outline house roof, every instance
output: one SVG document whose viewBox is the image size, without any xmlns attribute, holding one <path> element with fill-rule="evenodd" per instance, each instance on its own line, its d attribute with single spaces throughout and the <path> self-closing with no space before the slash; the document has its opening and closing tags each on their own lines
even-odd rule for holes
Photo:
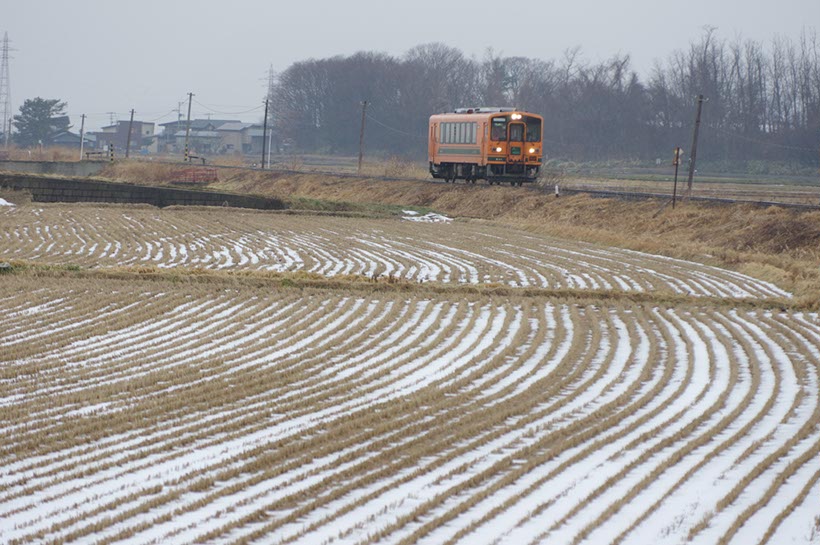
<svg viewBox="0 0 820 545">
<path fill-rule="evenodd" d="M 63 131 L 51 136 L 51 140 L 55 142 L 79 142 L 80 138 L 78 134 L 75 134 L 69 131 Z"/>
<path fill-rule="evenodd" d="M 252 123 L 234 122 L 227 122 L 217 127 L 216 131 L 241 131 L 254 125 Z"/>
<path fill-rule="evenodd" d="M 130 120 L 118 120 L 115 124 L 101 127 L 103 130 L 108 129 L 115 129 L 122 125 L 126 125 L 130 123 Z M 153 122 L 140 121 L 135 119 L 133 122 L 135 125 L 137 124 L 154 126 L 156 124 Z"/>
<path fill-rule="evenodd" d="M 80 138 L 79 134 L 68 131 L 62 131 L 52 136 L 51 140 L 55 142 L 79 142 Z M 83 140 L 86 142 L 92 142 L 96 141 L 96 137 L 93 135 L 86 132 L 83 136 Z"/>
<path fill-rule="evenodd" d="M 231 119 L 192 119 L 190 123 L 191 129 L 206 129 L 210 126 L 214 129 L 226 123 L 239 123 L 239 120 Z M 187 122 L 186 120 L 181 120 L 161 124 L 162 127 L 177 126 L 178 123 L 181 126 L 186 126 Z"/>
<path fill-rule="evenodd" d="M 220 134 L 216 131 L 210 130 L 191 130 L 190 137 L 193 138 L 219 138 Z M 173 135 L 176 137 L 184 137 L 187 132 L 183 130 L 179 130 Z"/>
</svg>

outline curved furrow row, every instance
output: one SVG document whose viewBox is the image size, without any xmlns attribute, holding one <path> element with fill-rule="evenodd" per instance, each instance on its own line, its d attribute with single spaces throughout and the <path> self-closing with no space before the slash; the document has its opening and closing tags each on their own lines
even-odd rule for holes
<svg viewBox="0 0 820 545">
<path fill-rule="evenodd" d="M 33 412 L 36 419 L 48 420 L 55 444 L 40 435 L 41 460 L 4 463 L 0 514 L 17 525 L 3 539 L 78 539 L 85 536 L 122 541 L 218 539 L 314 542 L 319 538 L 353 541 L 381 536 L 387 542 L 542 540 L 568 543 L 612 538 L 635 544 L 672 535 L 744 540 L 764 522 L 769 536 L 780 536 L 784 521 L 803 509 L 817 480 L 817 357 L 820 353 L 816 317 L 716 311 L 558 306 L 530 299 L 493 306 L 422 304 L 403 301 L 329 299 L 341 320 L 314 304 L 315 326 L 316 335 L 298 328 L 282 337 L 281 349 L 262 346 L 265 309 L 286 307 L 284 299 L 256 293 L 247 298 L 230 291 L 215 299 L 190 292 L 183 300 L 199 314 L 208 342 L 190 344 L 182 330 L 182 345 L 166 351 L 139 348 L 168 333 L 168 322 L 151 328 L 144 317 L 94 337 L 43 348 L 50 358 L 76 359 L 91 348 L 88 379 L 61 381 L 78 388 L 59 395 L 80 395 L 82 385 L 111 401 L 98 404 L 99 415 L 76 414 L 78 421 L 105 417 L 111 428 L 98 436 L 74 421 L 75 447 L 48 411 Z M 197 367 L 198 375 L 135 383 L 129 421 L 110 411 L 123 400 L 105 389 L 104 352 L 111 351 L 114 375 L 125 373 L 117 359 L 139 367 L 141 358 L 156 361 L 156 371 Z M 685 507 L 693 489 L 711 489 L 710 502 Z M 163 314 L 169 322 L 185 321 L 184 310 Z M 214 362 L 207 361 L 222 344 L 232 345 Z M 174 365 L 175 351 L 190 356 Z M 217 307 L 203 313 L 197 301 Z M 84 366 L 67 366 L 81 374 Z"/>
<path fill-rule="evenodd" d="M 188 356 L 194 358 L 187 360 L 181 364 L 177 362 L 178 357 L 172 361 L 160 362 L 159 366 L 165 366 L 161 371 L 165 374 L 171 373 L 165 380 L 151 380 L 139 385 L 138 389 L 131 387 L 131 394 L 140 396 L 149 409 L 155 409 L 152 402 L 154 398 L 166 397 L 168 392 L 175 390 L 175 369 L 182 365 L 189 366 L 197 360 L 198 354 L 194 351 Z M 95 396 L 106 395 L 117 397 L 117 393 L 123 389 L 115 381 L 104 381 L 102 377 L 94 383 Z M 167 405 L 163 407 L 163 416 L 175 416 L 175 412 L 185 411 L 185 404 L 180 404 L 174 407 L 173 413 Z M 313 311 L 315 323 L 321 325 L 327 317 L 321 316 L 320 320 L 315 320 L 317 314 L 321 312 L 321 306 L 314 306 Z M 168 356 L 175 356 L 180 348 L 168 349 Z M 149 354 L 152 367 L 157 365 L 154 359 L 157 354 Z M 181 383 L 189 387 L 192 383 L 190 376 Z M 137 412 L 132 406 L 126 406 L 131 416 Z M 121 448 L 123 438 L 119 437 L 117 442 L 115 442 L 116 448 Z M 139 367 L 140 358 L 128 364 Z M 230 334 L 219 338 L 230 342 Z M 111 411 L 115 407 L 108 407 L 106 412 L 109 416 Z M 208 377 L 197 379 L 197 382 L 207 381 Z M 145 343 L 151 345 L 154 339 L 147 339 Z M 106 382 L 114 382 L 114 388 L 109 387 Z M 35 438 L 31 441 L 36 445 L 39 441 Z M 263 323 L 261 327 L 264 332 L 267 326 Z M 207 360 L 207 355 L 203 360 L 203 365 Z M 213 329 L 212 325 L 204 329 Z M 53 431 L 46 434 L 53 435 Z M 96 415 L 101 418 L 105 415 Z M 298 327 L 299 320 L 295 323 Z M 123 402 L 128 403 L 127 398 Z M 95 452 L 99 453 L 99 448 Z M 200 413 L 199 418 L 203 417 Z M 254 320 L 255 324 L 259 323 Z"/>
<path fill-rule="evenodd" d="M 602 248 L 587 244 L 536 238 L 514 230 L 484 224 L 456 223 L 431 226 L 399 221 L 364 221 L 350 218 L 320 218 L 241 212 L 211 212 L 53 206 L 37 209 L 0 210 L 0 229 L 9 243 L 0 248 L 0 258 L 5 257 L 94 266 L 119 265 L 151 265 L 163 268 L 181 266 L 227 269 L 244 268 L 279 271 L 304 271 L 329 276 L 355 274 L 371 277 L 392 276 L 423 282 L 466 283 L 500 283 L 515 287 L 527 287 L 635 291 L 658 290 L 697 296 L 770 298 L 790 295 L 777 287 L 738 273 L 691 262 L 633 251 Z"/>
</svg>

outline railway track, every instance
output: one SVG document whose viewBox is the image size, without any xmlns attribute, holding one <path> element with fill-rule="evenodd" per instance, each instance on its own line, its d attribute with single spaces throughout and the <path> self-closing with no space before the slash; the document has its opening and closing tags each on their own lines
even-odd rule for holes
<svg viewBox="0 0 820 545">
<path fill-rule="evenodd" d="M 743 198 L 736 198 L 716 197 L 704 195 L 694 195 L 688 199 L 696 202 L 720 204 L 749 204 L 762 207 L 777 206 L 794 209 L 807 210 L 815 210 L 820 209 L 820 190 L 815 198 L 819 204 L 804 204 L 767 199 L 755 198 L 755 191 L 742 191 Z M 573 187 L 566 184 L 559 184 L 560 195 L 586 194 L 596 197 L 632 200 L 646 200 L 650 199 L 665 200 L 671 200 L 671 194 L 648 191 L 625 191 L 606 189 L 597 189 L 585 187 Z M 448 182 L 429 178 L 362 175 L 345 171 L 327 169 L 307 170 L 297 170 L 282 168 L 277 168 L 269 170 L 280 174 L 293 175 L 313 174 L 355 179 L 369 179 L 387 182 L 422 182 L 444 185 Z M 519 189 L 549 194 L 555 194 L 555 184 L 539 184 L 527 183 Z M 220 169 L 250 171 L 260 171 L 255 168 L 231 166 L 219 166 Z M 466 185 L 478 188 L 485 187 L 490 187 L 486 182 L 470 183 L 463 183 L 457 182 L 456 185 Z M 794 199 L 811 199 L 812 195 L 801 191 Z M 683 200 L 683 196 L 679 195 L 679 199 Z"/>
</svg>

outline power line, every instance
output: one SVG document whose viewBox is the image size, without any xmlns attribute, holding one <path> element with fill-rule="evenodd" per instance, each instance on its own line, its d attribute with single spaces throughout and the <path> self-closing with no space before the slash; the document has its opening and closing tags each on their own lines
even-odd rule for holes
<svg viewBox="0 0 820 545">
<path fill-rule="evenodd" d="M 250 109 L 242 111 L 230 112 L 217 110 L 198 101 L 194 100 L 193 102 L 211 112 L 220 114 L 229 115 L 237 115 L 241 114 L 250 113 L 264 108 L 264 105 L 260 105 Z"/>
<path fill-rule="evenodd" d="M 416 133 L 410 133 L 385 124 L 371 116 L 370 114 L 366 114 L 367 119 L 369 119 L 378 125 L 388 130 L 407 136 L 420 139 L 425 139 L 426 141 L 427 136 Z"/>
<path fill-rule="evenodd" d="M 147 122 L 154 122 L 164 118 L 171 114 L 176 112 L 178 110 L 176 109 L 172 109 L 159 116 L 152 119 L 147 120 Z"/>
</svg>

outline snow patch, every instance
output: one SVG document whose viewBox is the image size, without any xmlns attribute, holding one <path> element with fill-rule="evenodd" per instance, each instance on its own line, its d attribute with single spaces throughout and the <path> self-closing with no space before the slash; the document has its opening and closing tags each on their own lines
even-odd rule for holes
<svg viewBox="0 0 820 545">
<path fill-rule="evenodd" d="M 410 211 L 403 211 L 406 215 L 402 219 L 411 221 L 431 223 L 447 223 L 452 221 L 452 218 L 440 214 L 432 213 L 432 212 L 424 215 L 420 215 L 416 212 Z"/>
</svg>

